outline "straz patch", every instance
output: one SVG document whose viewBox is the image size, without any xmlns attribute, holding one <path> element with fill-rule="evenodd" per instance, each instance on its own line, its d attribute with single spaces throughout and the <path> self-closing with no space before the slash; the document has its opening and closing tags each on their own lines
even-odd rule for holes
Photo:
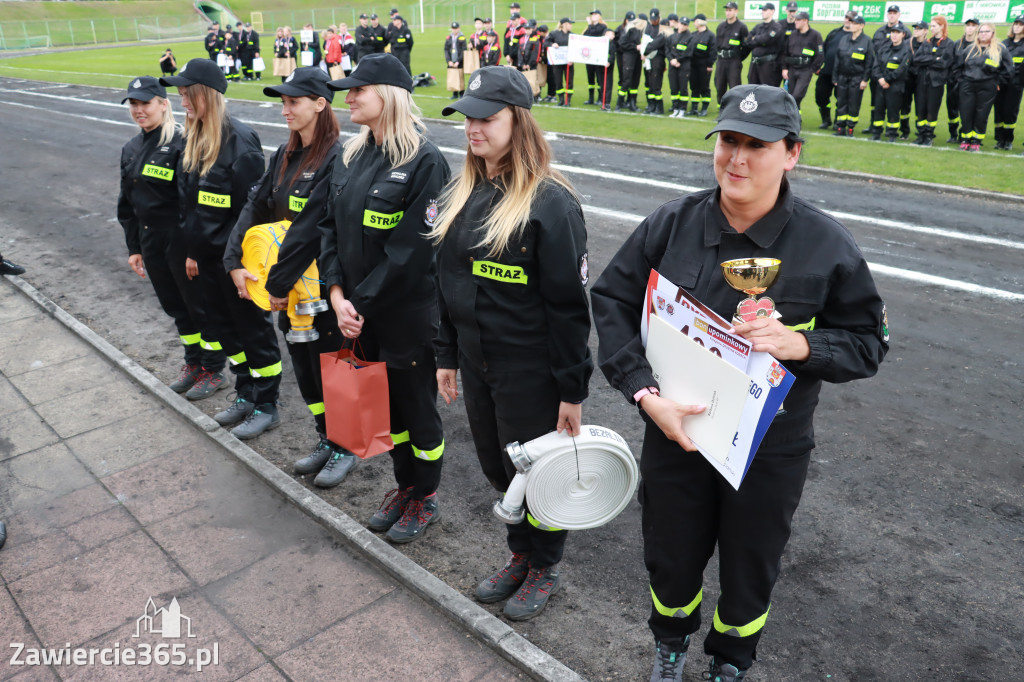
<svg viewBox="0 0 1024 682">
<path fill-rule="evenodd" d="M 297 213 L 302 211 L 308 200 L 308 198 L 304 198 L 296 196 L 289 196 L 289 210 Z"/>
<path fill-rule="evenodd" d="M 512 266 L 486 261 L 474 261 L 472 271 L 474 275 L 502 282 L 526 285 L 528 282 L 528 277 L 522 267 L 518 266 Z"/>
<path fill-rule="evenodd" d="M 424 218 L 424 223 L 430 227 L 434 227 L 439 211 L 437 203 L 435 199 L 431 199 L 426 208 Z"/>
<path fill-rule="evenodd" d="M 386 230 L 394 228 L 402 219 L 404 215 L 402 211 L 392 214 L 384 214 L 368 210 L 364 210 L 363 222 L 363 226 L 378 229 Z"/>
<path fill-rule="evenodd" d="M 198 195 L 198 204 L 220 208 L 231 208 L 231 199 L 230 195 L 222 195 L 204 191 L 200 191 Z"/>
<path fill-rule="evenodd" d="M 147 164 L 143 167 L 141 175 L 166 181 L 172 181 L 174 174 L 174 169 L 163 167 L 151 164 Z"/>
<path fill-rule="evenodd" d="M 587 284 L 589 280 L 589 275 L 588 254 L 584 253 L 580 259 L 579 271 L 580 279 L 583 285 Z"/>
</svg>

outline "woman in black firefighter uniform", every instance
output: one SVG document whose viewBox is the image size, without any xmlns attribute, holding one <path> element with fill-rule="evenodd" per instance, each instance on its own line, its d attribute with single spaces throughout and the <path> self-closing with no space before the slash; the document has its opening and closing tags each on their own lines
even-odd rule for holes
<svg viewBox="0 0 1024 682">
<path fill-rule="evenodd" d="M 837 383 L 874 375 L 889 346 L 885 309 L 866 263 L 851 235 L 841 224 L 791 192 L 785 173 L 796 165 L 801 149 L 799 112 L 792 97 L 777 87 L 746 85 L 728 90 L 719 115 L 714 160 L 717 187 L 668 202 L 643 221 L 622 247 L 592 289 L 593 313 L 599 339 L 599 363 L 611 385 L 640 406 L 646 426 L 642 455 L 640 494 L 645 562 L 649 571 L 652 606 L 649 623 L 657 642 L 653 680 L 679 680 L 691 636 L 700 628 L 703 572 L 717 545 L 720 559 L 720 596 L 703 650 L 712 657 L 708 679 L 740 680 L 753 662 L 794 515 L 800 499 L 814 442 L 812 420 L 822 381 Z M 743 296 L 726 284 L 719 263 L 752 256 L 781 259 L 780 274 L 770 293 L 781 319 L 761 318 L 735 325 L 735 332 L 751 341 L 754 350 L 768 352 L 797 377 L 763 441 L 738 492 L 696 450 L 683 429 L 683 417 L 702 412 L 705 406 L 681 405 L 659 395 L 640 337 L 641 314 L 650 269 L 656 270 L 728 320 Z"/>
<path fill-rule="evenodd" d="M 1001 43 L 1009 54 L 1013 67 L 1013 75 L 1010 82 L 999 90 L 996 97 L 994 111 L 994 121 L 996 144 L 995 149 L 1012 150 L 1014 138 L 1014 131 L 1020 108 L 1022 96 L 1024 92 L 1024 14 L 1015 18 L 1011 26 L 1010 35 Z"/>
<path fill-rule="evenodd" d="M 831 76 L 835 85 L 837 105 L 836 112 L 836 129 L 834 136 L 852 136 L 858 121 L 864 91 L 867 87 L 871 76 L 875 58 L 872 42 L 864 33 L 865 19 L 858 14 L 851 22 L 850 31 L 840 38 L 835 58 L 835 64 Z"/>
<path fill-rule="evenodd" d="M 955 43 L 948 38 L 947 33 L 948 27 L 946 18 L 942 15 L 933 17 L 929 25 L 931 37 L 921 45 L 914 55 L 913 62 L 917 69 L 918 77 L 915 97 L 917 137 L 913 143 L 923 146 L 931 146 L 935 137 L 935 130 L 945 88 L 949 78 L 950 71 L 955 61 Z"/>
<path fill-rule="evenodd" d="M 717 57 L 716 42 L 716 36 L 708 29 L 705 15 L 699 14 L 694 17 L 693 23 L 694 27 L 693 35 L 690 45 L 692 51 L 690 73 L 690 99 L 691 107 L 689 116 L 706 116 L 711 100 L 710 84 L 714 63 Z"/>
<path fill-rule="evenodd" d="M 318 213 L 323 245 L 318 265 L 344 337 L 357 340 L 367 359 L 387 362 L 394 472 L 397 483 L 367 525 L 398 544 L 414 540 L 440 515 L 436 490 L 440 480 L 444 442 L 441 420 L 436 407 L 437 391 L 432 343 L 438 320 L 433 247 L 424 235 L 435 223 L 438 199 L 451 171 L 441 152 L 423 136 L 423 126 L 411 97 L 412 79 L 403 64 L 389 53 L 364 56 L 350 77 L 329 83 L 333 90 L 346 90 L 352 122 L 362 126 L 359 133 L 346 142 L 325 191 L 315 191 L 302 215 L 311 210 Z"/>
<path fill-rule="evenodd" d="M 672 112 L 669 117 L 680 118 L 687 115 L 687 108 L 690 100 L 688 87 L 690 75 L 692 52 L 691 45 L 693 36 L 689 30 L 690 19 L 684 16 L 678 19 L 678 27 L 676 32 L 669 37 L 667 53 L 668 65 L 668 79 L 672 102 Z"/>
<path fill-rule="evenodd" d="M 185 264 L 187 277 L 198 278 L 208 322 L 226 354 L 235 378 L 236 394 L 242 399 L 213 416 L 223 426 L 241 423 L 231 432 L 240 439 L 252 438 L 280 423 L 277 405 L 282 366 L 271 315 L 242 298 L 242 293 L 225 270 L 222 261 L 228 238 L 246 202 L 249 192 L 257 183 L 264 170 L 265 161 L 259 137 L 253 129 L 227 114 L 224 97 L 227 84 L 222 72 L 209 60 L 193 59 L 174 77 L 160 79 L 162 84 L 177 86 L 186 112 L 185 149 L 179 164 L 180 211 L 188 257 Z"/>
<path fill-rule="evenodd" d="M 637 49 L 642 39 L 643 32 L 636 27 L 636 14 L 629 10 L 625 15 L 624 21 L 615 31 L 616 54 L 618 59 L 619 83 L 616 110 L 622 110 L 627 109 L 635 112 L 639 109 L 636 102 L 638 94 L 640 56 Z"/>
<path fill-rule="evenodd" d="M 1008 50 L 995 37 L 994 25 L 986 22 L 979 27 L 976 41 L 958 54 L 954 68 L 954 76 L 959 85 L 961 150 L 979 152 L 986 133 L 987 123 L 998 90 L 1010 85 L 1013 75 L 1013 64 Z"/>
<path fill-rule="evenodd" d="M 271 308 L 279 311 L 278 326 L 287 338 L 292 325 L 286 311 L 289 293 L 302 278 L 310 264 L 320 255 L 320 235 L 315 220 L 297 221 L 315 187 L 329 183 L 335 157 L 340 152 L 339 127 L 330 105 L 335 93 L 327 87 L 328 77 L 319 67 L 299 67 L 279 86 L 264 88 L 264 95 L 282 98 L 282 113 L 291 132 L 288 142 L 280 146 L 270 158 L 268 169 L 249 198 L 230 235 L 223 261 L 243 298 L 250 299 L 245 279 L 258 279 L 242 266 L 242 241 L 251 226 L 287 220 L 293 223 L 279 248 L 277 263 L 272 266 L 265 284 Z M 343 345 L 334 312 L 329 308 L 313 317 L 313 325 L 320 338 L 306 342 L 288 342 L 287 347 L 300 393 L 313 416 L 319 441 L 312 453 L 296 462 L 294 468 L 297 474 L 317 473 L 313 483 L 319 487 L 332 487 L 340 483 L 357 462 L 354 455 L 327 439 L 326 422 L 320 373 L 320 354 L 335 352 Z"/>
<path fill-rule="evenodd" d="M 184 266 L 186 250 L 178 222 L 178 181 L 177 168 L 183 149 L 183 139 L 175 123 L 165 89 L 155 77 L 143 76 L 132 80 L 122 103 L 128 102 L 132 117 L 142 130 L 123 147 L 121 155 L 121 187 L 118 202 L 117 217 L 124 230 L 131 269 L 141 277 L 148 276 L 163 310 L 173 319 L 184 349 L 185 363 L 169 388 L 192 399 L 200 399 L 212 394 L 223 379 L 220 373 L 225 364 L 224 353 L 214 345 L 212 336 L 204 340 L 202 335 L 206 323 L 198 281 L 186 278 Z"/>
<path fill-rule="evenodd" d="M 879 47 L 876 56 L 872 77 L 878 85 L 879 91 L 872 114 L 871 127 L 877 131 L 872 134 L 872 140 L 880 140 L 884 128 L 888 142 L 895 142 L 899 134 L 900 122 L 900 110 L 902 106 L 904 90 L 909 73 L 912 57 L 910 41 L 902 31 L 892 31 L 888 41 Z"/>
<path fill-rule="evenodd" d="M 574 92 L 574 76 L 575 72 L 573 63 L 569 62 L 561 65 L 549 65 L 549 78 L 553 79 L 556 86 L 556 102 L 557 106 L 571 107 L 571 99 Z M 546 42 L 549 50 L 558 47 L 568 47 L 573 21 L 567 17 L 563 17 L 560 21 L 557 30 L 551 32 Z"/>
<path fill-rule="evenodd" d="M 438 388 L 448 403 L 458 396 L 457 370 L 461 370 L 465 402 L 478 459 L 490 484 L 505 493 L 516 471 L 503 446 L 512 441 L 526 442 L 556 429 L 577 436 L 592 366 L 588 344 L 590 320 L 585 289 L 587 278 L 586 232 L 580 203 L 567 180 L 551 167 L 551 151 L 530 112 L 532 98 L 528 81 L 515 71 L 498 67 L 476 71 L 466 97 L 443 110 L 442 114 L 463 113 L 470 151 L 462 172 L 442 194 L 442 210 L 431 236 L 439 240 L 440 332 L 436 343 Z M 529 514 L 521 523 L 507 526 L 507 542 L 512 555 L 507 564 L 476 587 L 476 598 L 486 604 L 508 599 L 503 613 L 512 620 L 526 620 L 539 614 L 559 585 L 558 567 L 568 532 L 545 526 Z"/>
</svg>

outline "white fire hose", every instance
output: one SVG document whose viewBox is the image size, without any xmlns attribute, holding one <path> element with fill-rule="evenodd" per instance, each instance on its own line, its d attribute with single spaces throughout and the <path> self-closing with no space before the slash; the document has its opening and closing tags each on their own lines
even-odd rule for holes
<svg viewBox="0 0 1024 682">
<path fill-rule="evenodd" d="M 493 511 L 498 518 L 509 524 L 521 523 L 525 515 L 523 503 L 525 497 L 531 516 L 549 527 L 567 530 L 578 530 L 603 526 L 621 513 L 635 493 L 639 480 L 638 466 L 625 440 L 615 432 L 597 425 L 583 425 L 579 437 L 553 432 L 523 444 L 514 442 L 507 445 L 506 450 L 518 470 L 503 498 L 495 503 Z"/>
</svg>

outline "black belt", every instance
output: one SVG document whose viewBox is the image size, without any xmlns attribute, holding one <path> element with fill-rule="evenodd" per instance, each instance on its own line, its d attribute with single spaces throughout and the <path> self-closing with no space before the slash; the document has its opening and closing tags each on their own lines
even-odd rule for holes
<svg viewBox="0 0 1024 682">
<path fill-rule="evenodd" d="M 778 55 L 770 54 L 771 55 L 756 56 L 751 59 L 753 64 L 765 63 L 769 63 L 775 61 Z"/>
<path fill-rule="evenodd" d="M 811 64 L 813 58 L 806 56 L 787 56 L 787 63 L 792 66 L 807 66 Z"/>
<path fill-rule="evenodd" d="M 724 49 L 718 51 L 718 59 L 733 59 L 738 57 L 738 51 L 734 49 Z"/>
</svg>

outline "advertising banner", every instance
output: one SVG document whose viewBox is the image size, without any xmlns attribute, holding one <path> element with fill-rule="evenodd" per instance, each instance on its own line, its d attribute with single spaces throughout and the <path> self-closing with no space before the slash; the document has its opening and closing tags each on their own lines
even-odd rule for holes
<svg viewBox="0 0 1024 682">
<path fill-rule="evenodd" d="M 965 19 L 970 18 L 1001 24 L 1009 24 L 1016 17 L 1024 13 L 1024 0 L 977 0 L 938 2 L 923 0 L 889 0 L 885 2 L 850 0 L 798 0 L 798 10 L 809 12 L 812 22 L 841 22 L 846 12 L 852 10 L 862 15 L 868 24 L 884 23 L 887 7 L 897 3 L 901 11 L 901 21 L 907 26 L 922 20 L 928 22 L 934 15 L 943 15 L 954 26 L 962 24 Z M 761 1 L 744 1 L 742 19 L 751 27 L 762 21 Z M 781 0 L 774 2 L 776 7 L 775 20 L 782 22 L 786 20 L 785 2 Z"/>
</svg>

